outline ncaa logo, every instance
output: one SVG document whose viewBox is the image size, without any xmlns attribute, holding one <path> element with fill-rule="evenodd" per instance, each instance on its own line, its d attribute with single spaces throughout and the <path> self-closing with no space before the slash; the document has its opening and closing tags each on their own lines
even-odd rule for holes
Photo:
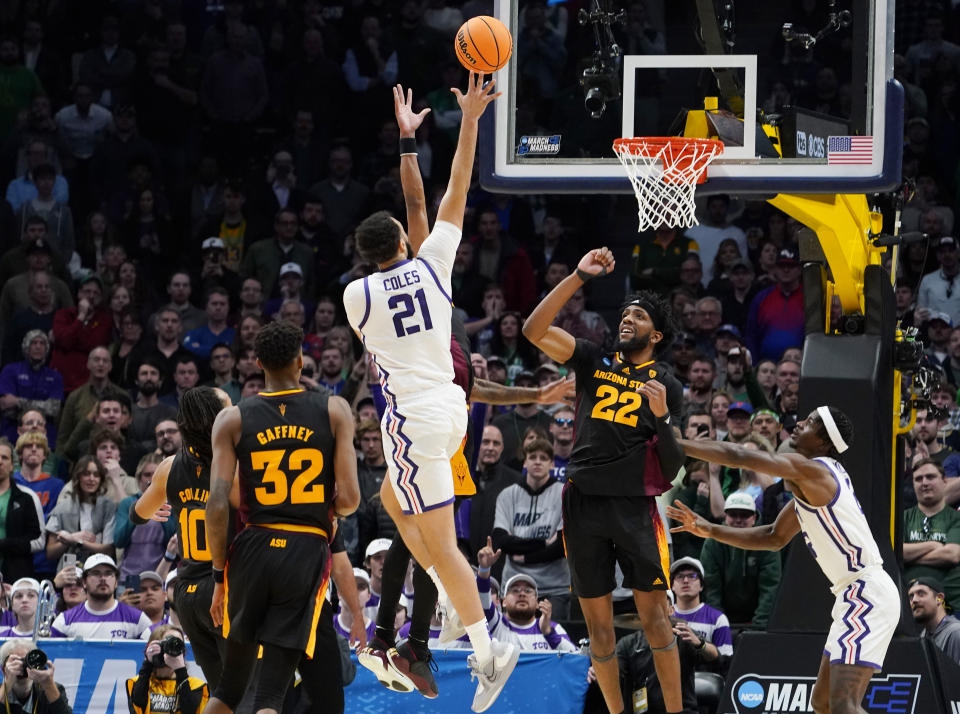
<svg viewBox="0 0 960 714">
<path fill-rule="evenodd" d="M 764 689 L 762 685 L 755 680 L 746 680 L 739 685 L 736 695 L 738 702 L 747 709 L 755 709 L 761 706 L 764 701 Z"/>
</svg>

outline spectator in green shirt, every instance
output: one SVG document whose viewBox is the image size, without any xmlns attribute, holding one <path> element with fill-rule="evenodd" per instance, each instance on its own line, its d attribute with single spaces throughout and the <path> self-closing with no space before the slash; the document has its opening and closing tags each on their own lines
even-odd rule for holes
<svg viewBox="0 0 960 714">
<path fill-rule="evenodd" d="M 652 234 L 646 234 L 634 248 L 633 253 L 634 258 L 631 276 L 631 287 L 635 290 L 652 290 L 665 294 L 681 283 L 681 265 L 689 253 L 698 251 L 698 245 L 695 241 L 681 234 L 677 229 L 665 225 L 656 228 Z"/>
<path fill-rule="evenodd" d="M 922 577 L 931 577 L 943 583 L 948 602 L 960 607 L 960 513 L 947 506 L 945 498 L 946 481 L 942 467 L 935 459 L 927 458 L 917 462 L 913 469 L 913 483 L 918 505 L 904 511 L 903 549 L 904 575 L 906 581 Z"/>
<path fill-rule="evenodd" d="M 43 91 L 39 78 L 33 71 L 19 63 L 19 46 L 17 40 L 8 36 L 0 39 L 0 139 L 5 138 L 13 128 L 20 112 L 28 108 L 34 97 Z"/>
</svg>

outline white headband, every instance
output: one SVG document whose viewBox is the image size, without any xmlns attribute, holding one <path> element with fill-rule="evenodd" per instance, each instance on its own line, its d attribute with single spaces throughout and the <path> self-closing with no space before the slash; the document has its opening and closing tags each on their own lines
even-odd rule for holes
<svg viewBox="0 0 960 714">
<path fill-rule="evenodd" d="M 849 447 L 843 439 L 835 422 L 827 406 L 819 406 L 817 411 L 826 429 L 832 443 L 838 453 L 844 453 Z"/>
</svg>

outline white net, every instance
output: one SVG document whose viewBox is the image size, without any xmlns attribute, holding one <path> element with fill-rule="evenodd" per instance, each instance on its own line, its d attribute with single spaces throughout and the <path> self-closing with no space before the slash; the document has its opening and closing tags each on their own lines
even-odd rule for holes
<svg viewBox="0 0 960 714">
<path fill-rule="evenodd" d="M 722 142 L 705 139 L 684 139 L 680 141 L 661 138 L 616 139 L 614 149 L 632 184 L 638 203 L 639 231 L 666 225 L 677 228 L 684 228 L 699 224 L 695 215 L 694 195 L 697 184 L 701 182 L 709 163 L 723 148 Z"/>
</svg>

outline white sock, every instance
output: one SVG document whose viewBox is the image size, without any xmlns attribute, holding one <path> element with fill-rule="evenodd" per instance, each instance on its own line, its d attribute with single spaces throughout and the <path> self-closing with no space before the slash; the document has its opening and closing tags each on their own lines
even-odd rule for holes
<svg viewBox="0 0 960 714">
<path fill-rule="evenodd" d="M 486 620 L 481 620 L 477 622 L 466 626 L 466 631 L 477 658 L 478 664 L 483 668 L 492 659 L 491 640 L 487 626 Z"/>
<path fill-rule="evenodd" d="M 446 597 L 446 591 L 434 566 L 430 566 L 426 571 L 435 585 L 438 591 L 438 595 L 442 598 Z"/>
</svg>

